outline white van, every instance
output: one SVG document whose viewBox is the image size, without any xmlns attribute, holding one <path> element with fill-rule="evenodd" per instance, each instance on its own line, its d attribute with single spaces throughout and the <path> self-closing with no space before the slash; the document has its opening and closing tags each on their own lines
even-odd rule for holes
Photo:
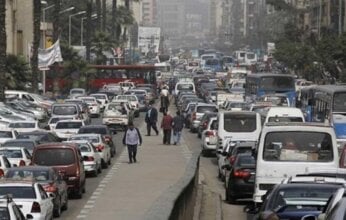
<svg viewBox="0 0 346 220">
<path fill-rule="evenodd" d="M 220 112 L 218 116 L 219 120 L 218 129 L 218 151 L 222 151 L 226 144 L 233 139 L 239 141 L 239 140 L 250 141 L 257 141 L 259 137 L 262 127 L 261 118 L 259 113 L 247 111 L 228 111 L 224 112 Z"/>
<path fill-rule="evenodd" d="M 284 179 L 299 174 L 308 173 L 310 168 L 317 167 L 323 169 L 338 168 L 338 153 L 335 133 L 332 127 L 316 123 L 267 123 L 262 130 L 260 139 L 258 143 L 256 156 L 257 158 L 255 184 L 255 192 L 253 197 L 254 203 L 262 203 L 262 196 L 275 185 L 279 183 Z"/>
<path fill-rule="evenodd" d="M 301 109 L 292 107 L 272 107 L 268 110 L 265 121 L 264 123 L 273 122 L 305 122 L 304 115 Z"/>
<path fill-rule="evenodd" d="M 185 91 L 193 91 L 193 93 L 196 93 L 195 86 L 193 82 L 187 81 L 180 81 L 176 84 L 174 92 L 175 95 L 178 95 L 180 91 L 184 90 Z"/>
</svg>

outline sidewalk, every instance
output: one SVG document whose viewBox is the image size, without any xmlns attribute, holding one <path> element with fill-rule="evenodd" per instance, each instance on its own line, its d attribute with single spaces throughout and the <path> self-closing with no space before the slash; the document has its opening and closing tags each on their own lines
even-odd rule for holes
<svg viewBox="0 0 346 220">
<path fill-rule="evenodd" d="M 128 164 L 128 159 L 127 150 L 124 150 L 115 164 L 100 183 L 100 184 L 80 213 L 77 219 L 100 220 L 110 220 L 114 219 L 129 220 L 135 220 L 142 219 L 145 214 L 158 197 L 179 180 L 183 176 L 189 157 L 190 152 L 183 141 L 181 146 L 171 145 L 162 145 L 162 136 L 145 136 L 146 132 L 144 123 L 140 129 L 143 139 L 143 145 L 138 148 L 137 163 Z"/>
</svg>

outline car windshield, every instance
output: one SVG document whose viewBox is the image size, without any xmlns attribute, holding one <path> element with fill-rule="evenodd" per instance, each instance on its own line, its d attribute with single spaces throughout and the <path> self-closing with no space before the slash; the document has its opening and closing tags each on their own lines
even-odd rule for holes
<svg viewBox="0 0 346 220">
<path fill-rule="evenodd" d="M 74 141 L 85 140 L 92 143 L 99 143 L 100 141 L 99 137 L 95 136 L 77 136 L 69 138 L 69 141 Z"/>
<path fill-rule="evenodd" d="M 180 90 L 193 90 L 193 85 L 191 84 L 178 84 L 177 89 Z"/>
<path fill-rule="evenodd" d="M 301 117 L 280 117 L 276 116 L 274 117 L 269 117 L 268 122 L 303 122 L 303 118 Z"/>
<path fill-rule="evenodd" d="M 10 123 L 9 126 L 11 128 L 33 128 L 37 127 L 35 125 L 35 123 L 29 123 L 25 122 L 27 123 Z"/>
<path fill-rule="evenodd" d="M 11 131 L 0 131 L 0 138 L 12 138 L 13 136 Z"/>
<path fill-rule="evenodd" d="M 79 90 L 75 89 L 77 90 L 71 90 L 70 93 L 73 94 L 84 94 L 84 90 Z"/>
<path fill-rule="evenodd" d="M 253 156 L 249 155 L 241 155 L 243 156 L 239 156 L 238 160 L 236 165 L 239 166 L 254 165 L 256 164 L 256 162 Z M 245 147 L 244 152 L 246 152 L 245 150 L 247 149 Z M 251 148 L 250 149 L 251 151 Z"/>
<path fill-rule="evenodd" d="M 91 152 L 91 149 L 89 145 L 84 143 L 80 143 L 79 145 L 78 143 L 78 146 L 81 152 Z"/>
<path fill-rule="evenodd" d="M 33 186 L 0 186 L 0 195 L 10 195 L 15 199 L 36 199 L 36 196 L 35 191 Z"/>
<path fill-rule="evenodd" d="M 256 122 L 256 115 L 254 114 L 245 114 L 247 115 L 241 114 L 229 114 L 225 113 L 224 116 L 224 129 L 228 132 L 251 132 L 255 131 L 257 127 Z"/>
<path fill-rule="evenodd" d="M 107 132 L 106 128 L 98 127 L 84 127 L 80 128 L 78 133 L 83 134 L 88 133 L 101 134 L 105 135 L 103 134 L 107 134 Z"/>
<path fill-rule="evenodd" d="M 53 114 L 58 115 L 74 115 L 78 113 L 77 107 L 75 106 L 54 106 L 53 109 Z"/>
<path fill-rule="evenodd" d="M 286 76 L 273 76 L 269 77 L 263 77 L 261 78 L 260 87 L 262 89 L 268 90 L 287 89 L 294 89 L 295 87 L 294 79 L 292 77 Z"/>
<path fill-rule="evenodd" d="M 49 170 L 27 170 L 21 169 L 19 170 L 10 170 L 7 172 L 6 173 L 5 178 L 23 180 L 25 179 L 30 180 L 34 180 L 40 182 L 45 182 L 50 180 Z"/>
<path fill-rule="evenodd" d="M 109 104 L 107 110 L 116 110 L 120 111 L 122 108 L 123 107 L 119 104 Z"/>
<path fill-rule="evenodd" d="M 266 135 L 265 139 L 263 155 L 263 159 L 267 161 L 292 161 L 315 162 L 326 162 L 333 161 L 333 146 L 332 137 L 327 133 L 319 132 L 297 131 L 288 131 L 284 132 L 271 132 Z"/>
<path fill-rule="evenodd" d="M 22 151 L 18 149 L 0 149 L 0 155 L 3 155 L 7 157 L 8 158 L 23 158 Z"/>
<path fill-rule="evenodd" d="M 74 163 L 75 162 L 75 158 L 73 150 L 69 149 L 51 148 L 53 149 L 38 149 L 35 153 L 34 160 L 33 162 L 38 165 L 47 166 L 54 166 L 69 165 Z"/>
<path fill-rule="evenodd" d="M 197 112 L 199 113 L 212 112 L 216 112 L 217 110 L 216 106 L 197 106 Z"/>
<path fill-rule="evenodd" d="M 58 121 L 63 120 L 71 120 L 74 118 L 60 118 L 54 117 L 56 118 L 51 118 L 50 122 L 48 123 L 51 124 L 56 124 Z"/>
<path fill-rule="evenodd" d="M 27 149 L 32 151 L 35 146 L 34 142 L 28 141 L 14 141 L 16 142 L 8 141 L 10 142 L 6 142 L 1 146 L 6 147 L 14 146 L 17 147 L 25 147 Z"/>
<path fill-rule="evenodd" d="M 56 125 L 55 129 L 78 129 L 82 126 L 82 122 L 58 122 Z"/>
<path fill-rule="evenodd" d="M 208 65 L 219 65 L 219 60 L 215 59 L 209 59 L 207 60 L 206 60 L 205 64 Z"/>
<path fill-rule="evenodd" d="M 329 198 L 339 187 L 338 185 L 332 185 L 320 184 L 320 186 L 315 186 L 317 185 L 312 186 L 307 184 L 306 186 L 300 186 L 283 188 L 278 190 L 275 194 L 272 201 L 269 205 L 272 210 L 276 209 L 280 207 L 285 207 L 285 211 L 297 211 L 301 210 L 302 211 L 307 208 L 312 211 L 319 211 L 321 207 L 323 207 L 327 202 Z"/>
</svg>

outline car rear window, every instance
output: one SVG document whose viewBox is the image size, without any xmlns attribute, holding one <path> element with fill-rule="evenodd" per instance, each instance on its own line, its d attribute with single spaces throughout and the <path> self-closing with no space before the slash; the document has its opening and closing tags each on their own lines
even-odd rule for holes
<svg viewBox="0 0 346 220">
<path fill-rule="evenodd" d="M 256 130 L 256 116 L 255 114 L 251 115 L 246 115 L 228 114 L 224 114 L 224 129 L 228 132 L 252 132 Z"/>
<path fill-rule="evenodd" d="M 17 141 L 13 142 L 12 141 L 8 142 L 5 142 L 2 146 L 6 147 L 9 146 L 24 147 L 29 150 L 32 150 L 34 147 L 35 146 L 33 142 L 25 141 L 21 142 L 23 141 Z"/>
<path fill-rule="evenodd" d="M 49 123 L 52 124 L 54 124 L 61 120 L 71 120 L 74 118 L 52 118 Z"/>
<path fill-rule="evenodd" d="M 35 151 L 33 159 L 34 163 L 39 165 L 46 166 L 52 166 L 69 165 L 74 163 L 75 161 L 75 156 L 73 150 L 69 149 L 52 148 L 50 149 L 39 149 Z"/>
<path fill-rule="evenodd" d="M 10 123 L 9 126 L 11 128 L 35 128 L 35 123 Z"/>
<path fill-rule="evenodd" d="M 212 112 L 216 112 L 217 109 L 216 106 L 197 106 L 197 112 L 199 113 Z"/>
<path fill-rule="evenodd" d="M 17 180 L 25 180 L 25 179 L 29 180 L 33 180 L 41 182 L 45 182 L 49 180 L 50 180 L 49 175 L 49 171 L 47 170 L 8 170 L 8 172 L 6 172 L 5 178 L 8 178 Z"/>
<path fill-rule="evenodd" d="M 53 114 L 58 115 L 74 115 L 78 113 L 77 107 L 75 106 L 54 106 L 53 109 Z"/>
<path fill-rule="evenodd" d="M 12 137 L 12 132 L 10 131 L 0 131 L 0 138 L 12 138 L 13 136 Z"/>
<path fill-rule="evenodd" d="M 56 125 L 56 129 L 78 129 L 82 126 L 82 122 L 58 122 Z"/>
<path fill-rule="evenodd" d="M 253 156 L 249 155 L 244 156 L 246 155 L 242 156 L 239 156 L 239 158 L 237 162 L 237 165 L 240 166 L 251 165 L 255 165 L 256 163 L 256 162 Z"/>
<path fill-rule="evenodd" d="M 191 84 L 178 84 L 177 89 L 180 90 L 193 90 L 193 85 Z"/>
<path fill-rule="evenodd" d="M 7 157 L 8 158 L 23 158 L 22 151 L 17 149 L 1 149 L 0 151 L 0 155 L 3 155 Z"/>
<path fill-rule="evenodd" d="M 91 152 L 91 149 L 89 145 L 87 144 L 78 144 L 78 146 L 81 152 Z"/>
<path fill-rule="evenodd" d="M 107 132 L 106 128 L 92 128 L 84 127 L 83 129 L 83 127 L 79 129 L 78 133 L 83 134 L 87 133 L 102 134 L 102 135 L 107 134 Z"/>
<path fill-rule="evenodd" d="M 80 136 L 78 137 L 72 137 L 68 140 L 71 141 L 85 140 L 92 143 L 98 143 L 100 142 L 100 138 L 96 136 Z"/>
<path fill-rule="evenodd" d="M 31 199 L 36 198 L 36 196 L 35 191 L 33 186 L 1 186 L 0 189 L 0 195 L 8 195 L 8 194 L 12 195 L 12 198 L 17 199 L 15 198 L 26 199 Z"/>
</svg>

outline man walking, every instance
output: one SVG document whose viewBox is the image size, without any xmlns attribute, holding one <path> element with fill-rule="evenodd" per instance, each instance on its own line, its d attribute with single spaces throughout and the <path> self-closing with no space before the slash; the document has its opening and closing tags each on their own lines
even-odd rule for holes
<svg viewBox="0 0 346 220">
<path fill-rule="evenodd" d="M 171 145 L 171 139 L 172 125 L 173 119 L 169 112 L 164 112 L 164 115 L 161 122 L 161 127 L 163 130 L 163 144 Z"/>
<path fill-rule="evenodd" d="M 180 142 L 182 130 L 184 126 L 184 120 L 183 115 L 182 117 L 179 110 L 178 112 L 177 110 L 176 115 L 173 119 L 173 125 L 174 141 L 174 145 L 180 144 Z"/>
<path fill-rule="evenodd" d="M 142 138 L 138 128 L 135 128 L 133 122 L 129 122 L 128 124 L 128 128 L 125 133 L 123 137 L 123 144 L 127 146 L 129 158 L 129 163 L 135 162 L 134 163 L 138 162 L 137 161 L 136 158 L 137 150 L 137 146 L 142 144 Z"/>
<path fill-rule="evenodd" d="M 148 110 L 145 117 L 145 121 L 147 125 L 147 136 L 150 136 L 151 134 L 151 128 L 153 128 L 157 135 L 159 134 L 156 123 L 157 123 L 158 114 L 157 109 L 152 106 L 152 102 L 151 101 L 148 107 Z"/>
</svg>

